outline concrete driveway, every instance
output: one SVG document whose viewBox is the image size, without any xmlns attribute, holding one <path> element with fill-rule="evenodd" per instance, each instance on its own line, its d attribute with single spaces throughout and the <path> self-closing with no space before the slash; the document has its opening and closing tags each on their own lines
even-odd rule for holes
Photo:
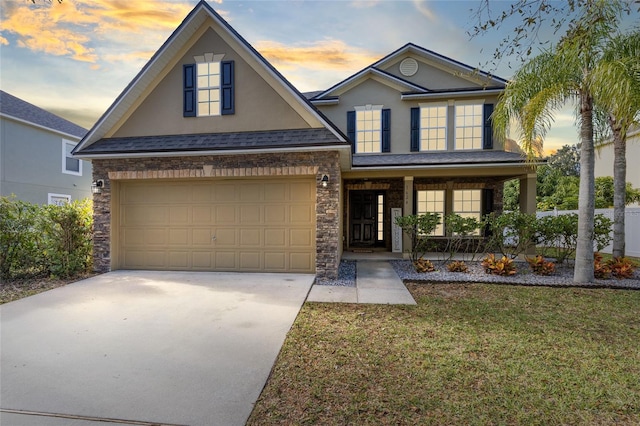
<svg viewBox="0 0 640 426">
<path fill-rule="evenodd" d="M 143 271 L 115 271 L 1 306 L 0 425 L 62 425 L 79 426 L 116 424 L 213 425 L 244 425 L 265 383 L 286 335 L 311 287 L 314 275 L 155 272 Z"/>
</svg>

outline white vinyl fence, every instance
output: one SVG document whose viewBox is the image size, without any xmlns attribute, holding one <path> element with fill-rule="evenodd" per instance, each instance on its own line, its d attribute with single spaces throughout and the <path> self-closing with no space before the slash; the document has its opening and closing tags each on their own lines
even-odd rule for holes
<svg viewBox="0 0 640 426">
<path fill-rule="evenodd" d="M 640 207 L 625 207 L 625 235 L 626 239 L 625 256 L 640 257 Z M 537 218 L 552 215 L 569 214 L 573 213 L 577 214 L 578 210 L 573 210 L 569 211 L 555 211 L 537 212 Z M 596 209 L 595 214 L 602 214 L 613 221 L 613 209 Z M 613 246 L 609 245 L 601 252 L 611 254 Z"/>
</svg>

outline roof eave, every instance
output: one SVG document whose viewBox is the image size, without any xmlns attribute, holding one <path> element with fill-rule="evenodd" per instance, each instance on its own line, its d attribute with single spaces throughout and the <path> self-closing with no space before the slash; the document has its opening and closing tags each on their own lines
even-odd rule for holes
<svg viewBox="0 0 640 426">
<path fill-rule="evenodd" d="M 83 136 L 79 136 L 68 133 L 49 127 L 38 124 L 31 121 L 26 120 L 15 117 L 4 113 L 0 113 L 0 117 L 1 117 L 27 125 L 36 128 L 54 133 L 77 142 L 81 140 Z"/>
<path fill-rule="evenodd" d="M 498 95 L 502 93 L 505 89 L 480 89 L 478 90 L 452 91 L 441 92 L 421 93 L 405 93 L 401 94 L 401 100 L 414 100 L 431 99 L 435 99 L 448 98 L 446 99 L 456 98 L 467 97 L 471 95 L 477 95 L 481 94 L 492 95 Z"/>
</svg>

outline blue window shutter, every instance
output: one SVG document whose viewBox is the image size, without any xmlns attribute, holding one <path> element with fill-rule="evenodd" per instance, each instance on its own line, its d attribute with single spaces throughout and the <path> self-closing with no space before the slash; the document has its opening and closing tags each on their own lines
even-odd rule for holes
<svg viewBox="0 0 640 426">
<path fill-rule="evenodd" d="M 391 109 L 383 109 L 382 112 L 382 152 L 390 152 L 390 121 Z"/>
<path fill-rule="evenodd" d="M 493 129 L 491 117 L 494 109 L 494 104 L 484 104 L 483 113 L 484 126 L 483 145 L 483 149 L 493 149 Z"/>
<path fill-rule="evenodd" d="M 183 67 L 183 117 L 196 117 L 196 112 L 196 64 L 185 64 Z"/>
<path fill-rule="evenodd" d="M 230 115 L 235 113 L 235 106 L 234 75 L 234 61 L 225 61 L 221 62 L 221 115 Z"/>
<path fill-rule="evenodd" d="M 347 136 L 350 140 L 352 145 L 352 152 L 355 153 L 356 143 L 356 111 L 347 111 Z"/>
<path fill-rule="evenodd" d="M 416 107 L 411 109 L 411 132 L 410 151 L 415 152 L 419 151 L 420 129 L 420 108 Z"/>
</svg>

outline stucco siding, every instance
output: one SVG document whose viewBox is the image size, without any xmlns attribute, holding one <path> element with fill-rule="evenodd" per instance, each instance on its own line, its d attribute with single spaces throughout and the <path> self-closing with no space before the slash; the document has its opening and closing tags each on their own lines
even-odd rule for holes
<svg viewBox="0 0 640 426">
<path fill-rule="evenodd" d="M 386 85 L 372 79 L 368 79 L 340 96 L 340 102 L 336 105 L 319 105 L 318 109 L 322 112 L 345 133 L 347 132 L 347 124 L 346 119 L 347 111 L 352 111 L 354 106 L 373 105 L 381 105 L 385 108 L 391 108 L 391 153 L 396 154 L 410 153 L 410 111 L 412 107 L 417 107 L 421 104 L 433 102 L 439 103 L 448 102 L 452 105 L 448 119 L 448 131 L 447 135 L 448 145 L 452 150 L 455 136 L 453 106 L 457 102 L 466 102 L 474 98 L 462 98 L 449 101 L 445 99 L 413 101 L 401 100 L 401 93 Z M 495 103 L 497 100 L 495 96 L 483 96 L 475 98 L 484 103 Z M 494 149 L 502 150 L 502 144 L 495 142 Z"/>
<path fill-rule="evenodd" d="M 29 202 L 43 204 L 48 203 L 48 193 L 70 195 L 73 200 L 86 198 L 91 196 L 90 188 L 92 171 L 90 162 L 82 160 L 82 176 L 62 173 L 63 138 L 77 144 L 77 139 L 65 138 L 59 134 L 50 132 L 8 119 L 3 118 L 0 132 L 2 149 L 1 153 L 0 192 L 2 196 L 16 195 L 18 199 Z"/>
<path fill-rule="evenodd" d="M 112 136 L 117 137 L 174 134 L 212 133 L 310 128 L 308 123 L 246 62 L 212 29 L 208 29 L 183 56 L 118 130 Z M 231 115 L 206 117 L 183 117 L 183 65 L 195 63 L 194 56 L 200 56 L 206 53 L 224 54 L 223 60 L 233 60 L 235 64 L 235 114 Z"/>
</svg>

